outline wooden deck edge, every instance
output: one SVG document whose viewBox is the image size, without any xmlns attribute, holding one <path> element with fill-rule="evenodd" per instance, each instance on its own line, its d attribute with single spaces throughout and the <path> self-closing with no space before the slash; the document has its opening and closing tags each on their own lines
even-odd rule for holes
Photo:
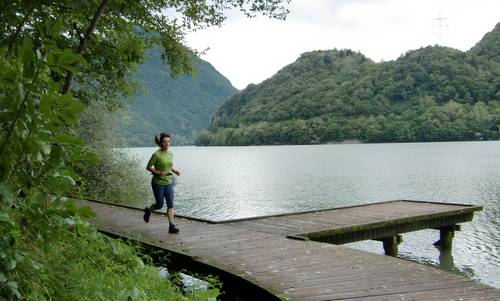
<svg viewBox="0 0 500 301">
<path fill-rule="evenodd" d="M 459 289 L 489 292 L 496 292 L 496 288 L 489 286 L 483 284 L 471 279 L 463 279 L 463 281 L 435 288 L 420 289 L 406 290 L 398 292 L 393 292 L 370 294 L 362 296 L 357 295 L 352 297 L 348 296 L 336 297 L 332 298 L 326 294 L 321 296 L 315 296 L 315 300 L 362 300 L 366 299 L 373 300 L 407 300 L 421 300 L 410 295 L 416 294 L 419 295 L 427 293 L 437 292 L 445 290 L 454 290 Z M 475 299 L 471 299 L 470 295 L 459 299 L 449 299 L 452 301 L 457 300 L 477 300 Z M 428 300 L 428 297 L 423 296 L 422 300 Z M 491 300 L 479 297 L 478 300 Z M 472 288 L 468 285 L 479 286 Z M 429 300 L 438 300 L 433 297 Z M 411 296 L 405 298 L 405 295 L 409 295 Z M 306 298 L 304 299 L 308 300 L 310 299 Z"/>
<path fill-rule="evenodd" d="M 253 220 L 266 218 L 288 216 L 298 215 L 321 212 L 339 210 L 351 208 L 371 206 L 381 204 L 400 202 L 411 202 L 416 203 L 446 205 L 469 207 L 465 210 L 477 211 L 481 211 L 484 207 L 476 205 L 453 203 L 444 203 L 428 201 L 404 200 L 389 200 L 386 201 L 348 206 L 305 211 L 286 213 L 271 215 L 267 215 L 243 218 L 224 220 L 213 220 L 193 217 L 177 214 L 174 216 L 189 220 L 203 222 L 211 224 L 221 224 Z M 75 200 L 82 200 L 130 209 L 141 211 L 144 209 L 124 204 L 107 202 L 88 198 L 84 198 L 73 196 L 65 196 Z M 154 211 L 159 214 L 166 215 L 164 212 Z"/>
<path fill-rule="evenodd" d="M 433 214 L 429 214 L 398 219 L 344 227 L 340 228 L 306 233 L 289 234 L 290 238 L 302 239 L 306 238 L 312 240 L 337 244 L 341 244 L 364 240 L 375 239 L 416 231 L 430 229 L 434 229 L 442 227 L 455 225 L 461 223 L 471 221 L 476 210 L 473 208 L 467 208 L 449 212 L 442 212 Z"/>
<path fill-rule="evenodd" d="M 349 208 L 364 207 L 382 204 L 401 202 L 409 202 L 427 204 L 450 205 L 455 206 L 468 207 L 467 210 L 478 211 L 483 210 L 482 206 L 473 205 L 469 204 L 449 203 L 437 202 L 427 201 L 405 200 L 391 200 L 379 202 L 370 203 L 348 206 L 329 208 L 315 210 L 305 211 L 286 213 L 271 215 L 267 215 L 252 217 L 234 219 L 228 220 L 218 221 L 214 221 L 214 223 L 222 224 L 226 223 L 230 223 L 254 220 L 266 218 L 279 217 L 288 216 L 299 215 L 329 211 L 348 209 Z"/>
<path fill-rule="evenodd" d="M 140 208 L 124 204 L 107 202 L 105 201 L 96 200 L 88 198 L 80 198 L 73 196 L 65 196 L 68 198 L 75 200 L 80 200 L 98 203 L 101 204 L 114 206 L 124 208 L 140 211 L 143 211 L 143 208 Z M 212 224 L 216 224 L 220 222 L 199 218 L 192 217 L 176 214 L 175 213 L 175 217 L 178 217 L 189 220 L 201 222 Z M 166 216 L 166 212 L 155 211 L 155 213 Z"/>
<path fill-rule="evenodd" d="M 484 208 L 482 206 L 478 205 L 469 204 L 459 203 L 454 203 L 431 201 L 424 201 L 410 200 L 404 199 L 399 201 L 405 202 L 433 204 L 440 205 L 447 205 L 458 206 L 469 207 L 466 209 L 469 209 L 475 211 L 480 211 Z M 376 203 L 371 203 L 374 204 L 378 204 Z"/>
<path fill-rule="evenodd" d="M 305 211 L 301 211 L 295 212 L 285 213 L 270 215 L 257 216 L 253 217 L 241 218 L 220 221 L 216 222 L 222 224 L 225 223 L 229 223 L 246 221 L 259 219 L 276 217 L 289 216 L 306 214 L 313 213 L 328 211 L 344 209 L 350 208 L 370 206 L 370 205 L 390 203 L 404 201 L 402 200 L 389 200 L 391 201 L 386 201 L 373 203 L 369 203 L 349 206 L 329 208 L 313 210 Z"/>
<path fill-rule="evenodd" d="M 185 268 L 192 271 L 197 271 L 194 269 L 190 269 L 190 264 L 201 267 L 206 271 L 213 271 L 214 274 L 219 274 L 221 282 L 229 287 L 236 287 L 248 297 L 253 298 L 250 300 L 289 300 L 290 298 L 294 300 L 358 300 L 359 297 L 375 300 L 389 298 L 401 298 L 401 294 L 408 294 L 433 291 L 434 289 L 430 288 L 424 289 L 413 289 L 409 287 L 405 288 L 402 292 L 386 291 L 378 291 L 371 295 L 362 296 L 358 294 L 352 297 L 348 295 L 343 295 L 336 299 L 329 297 L 328 293 L 308 298 L 287 294 L 289 292 L 286 287 L 281 289 L 278 283 L 272 284 L 267 282 L 265 277 L 259 280 L 259 276 L 251 275 L 247 275 L 244 270 L 235 269 L 232 265 L 225 262 L 223 258 L 212 256 L 212 252 L 202 252 L 206 257 L 191 254 L 190 248 L 185 248 L 180 244 L 168 245 L 168 240 L 159 240 L 154 231 L 149 234 L 143 232 L 150 228 L 140 228 L 124 234 L 117 234 L 121 228 L 113 228 L 112 224 L 103 223 L 102 227 L 109 230 L 98 230 L 102 233 L 119 238 L 136 241 L 140 244 L 148 245 L 165 250 L 171 254 L 171 260 Z M 477 209 L 471 208 L 476 206 L 471 206 L 457 210 L 448 211 L 448 213 L 458 213 L 451 217 L 453 223 L 453 218 L 462 219 L 472 218 L 474 213 Z M 97 202 L 96 208 L 102 207 L 103 211 L 109 210 L 113 211 L 113 206 L 117 206 L 136 211 L 141 209 L 125 205 L 110 204 L 105 202 Z M 437 222 L 447 223 L 451 222 L 445 220 L 446 216 L 438 216 L 443 212 L 435 213 Z M 298 235 L 289 235 L 289 238 L 309 241 L 309 238 Z M 462 277 L 465 280 L 453 283 L 472 283 L 476 281 Z M 387 223 L 387 226 L 394 226 L 398 227 L 398 223 Z M 478 289 L 484 290 L 491 289 L 479 283 L 482 286 Z M 448 288 L 460 287 L 460 284 L 453 284 Z M 96 223 L 92 222 L 98 229 L 99 219 L 97 219 Z M 233 228 L 230 226 L 214 227 L 216 228 Z M 315 244 L 319 244 L 323 241 L 309 242 Z M 138 222 L 142 222 L 140 217 L 136 217 Z M 206 247 L 203 244 L 196 247 Z M 409 295 L 409 299 L 416 297 Z M 436 290 L 442 290 L 442 287 L 435 289 Z M 431 267 L 437 269 L 436 265 Z M 492 298 L 486 300 L 497 300 Z M 138 238 L 135 238 L 134 231 Z M 460 295 L 457 292 L 454 296 Z M 86 203 L 86 201 L 81 201 L 81 203 Z M 123 231 L 128 231 L 126 227 Z M 293 246 L 297 245 L 294 241 Z M 257 294 L 254 298 L 253 293 Z M 122 224 L 118 222 L 118 226 Z M 367 251 L 359 251 L 368 253 Z M 377 256 L 381 255 L 372 254 Z"/>
<path fill-rule="evenodd" d="M 99 232 L 111 237 L 123 239 L 136 242 L 169 252 L 171 253 L 176 261 L 175 266 L 180 266 L 179 270 L 184 269 L 203 270 L 210 274 L 215 274 L 220 276 L 223 284 L 227 286 L 242 289 L 249 294 L 249 296 L 257 300 L 282 301 L 288 300 L 283 295 L 283 293 L 277 291 L 272 288 L 267 288 L 260 285 L 254 280 L 247 277 L 242 277 L 228 271 L 214 263 L 202 259 L 180 250 L 169 248 L 167 246 L 152 241 L 139 239 L 107 230 L 98 229 Z M 131 209 L 138 209 L 133 207 Z"/>
</svg>

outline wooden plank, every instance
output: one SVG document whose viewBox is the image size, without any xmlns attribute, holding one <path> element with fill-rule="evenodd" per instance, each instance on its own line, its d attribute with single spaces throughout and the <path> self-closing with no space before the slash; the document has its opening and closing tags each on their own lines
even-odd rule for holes
<svg viewBox="0 0 500 301">
<path fill-rule="evenodd" d="M 395 201 L 375 204 L 297 214 L 248 219 L 226 223 L 210 223 L 178 217 L 176 221 L 182 232 L 174 235 L 168 233 L 168 224 L 165 215 L 154 214 L 149 224 L 143 223 L 141 211 L 123 207 L 116 207 L 104 204 L 90 204 L 98 213 L 96 223 L 100 229 L 159 246 L 238 277 L 259 286 L 265 291 L 271 292 L 283 299 L 298 300 L 401 300 L 440 300 L 457 299 L 466 296 L 471 300 L 500 300 L 499 290 L 473 282 L 461 276 L 402 260 L 319 242 L 287 239 L 284 234 L 298 229 L 308 231 L 322 229 L 333 230 L 360 225 L 371 231 L 376 231 L 376 225 L 395 225 L 405 231 L 404 224 L 415 220 L 431 224 L 436 220 L 443 222 L 453 222 L 457 215 L 473 213 L 476 207 L 444 204 Z"/>
<path fill-rule="evenodd" d="M 496 300 L 497 296 L 492 288 L 479 288 L 471 282 L 461 282 L 463 283 L 445 284 L 440 286 L 436 285 L 435 287 L 423 288 L 417 285 L 413 287 L 406 287 L 400 291 L 386 291 L 383 287 L 376 289 L 372 289 L 365 287 L 357 287 L 356 290 L 341 292 L 337 291 L 333 288 L 328 288 L 315 292 L 302 291 L 297 295 L 297 299 L 302 300 L 437 300 L 478 300 L 486 298 L 482 300 Z"/>
<path fill-rule="evenodd" d="M 442 215 L 443 209 L 457 211 L 470 209 L 470 206 L 461 206 L 444 204 L 441 209 L 437 204 L 424 204 L 413 202 L 393 202 L 391 203 L 384 203 L 379 206 L 381 207 L 371 206 L 348 208 L 339 215 L 340 211 L 336 210 L 308 213 L 301 215 L 297 214 L 257 219 L 253 219 L 241 222 L 241 226 L 258 231 L 265 231 L 271 233 L 276 233 L 290 235 L 299 235 L 305 233 L 319 232 L 326 229 L 331 230 L 339 228 L 339 224 L 343 224 L 352 226 L 366 224 L 382 223 L 387 221 L 393 222 L 396 217 L 403 219 L 412 219 L 419 220 L 419 216 L 423 216 L 431 214 L 438 217 Z M 396 204 L 401 212 L 395 212 L 387 209 L 390 206 L 395 206 Z M 318 215 L 322 216 L 319 222 L 315 220 Z M 328 219 L 334 220 L 334 223 L 329 223 Z M 431 206 L 431 209 L 425 209 L 425 206 Z M 238 226 L 238 223 L 232 223 L 232 225 Z M 366 239 L 371 237 L 361 237 L 359 238 Z M 407 213 L 412 212 L 412 217 Z"/>
</svg>

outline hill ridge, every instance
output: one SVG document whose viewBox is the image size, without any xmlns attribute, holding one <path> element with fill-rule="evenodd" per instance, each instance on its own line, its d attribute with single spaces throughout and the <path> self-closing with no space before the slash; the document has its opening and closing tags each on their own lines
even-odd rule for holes
<svg viewBox="0 0 500 301">
<path fill-rule="evenodd" d="M 217 112 L 208 131 L 199 136 L 196 143 L 200 145 L 238 145 L 327 143 L 353 139 L 368 142 L 446 141 L 455 140 L 484 140 L 499 139 L 500 111 L 500 68 L 495 59 L 500 56 L 500 47 L 492 47 L 500 43 L 500 25 L 493 29 L 470 50 L 465 52 L 453 48 L 436 45 L 408 51 L 393 61 L 376 63 L 360 53 L 348 49 L 320 50 L 304 53 L 294 62 L 281 69 L 273 76 L 257 85 L 251 85 L 231 97 Z"/>
<path fill-rule="evenodd" d="M 172 140 L 175 145 L 193 144 L 195 138 L 201 130 L 209 126 L 213 115 L 220 105 L 231 95 L 237 91 L 226 77 L 221 74 L 209 63 L 195 57 L 195 64 L 197 71 L 194 77 L 187 75 L 182 75 L 175 78 L 170 78 L 170 69 L 168 65 L 164 64 L 161 58 L 161 51 L 158 46 L 147 51 L 148 59 L 139 68 L 133 77 L 141 87 L 133 97 L 123 102 L 128 111 L 122 123 L 122 128 L 128 147 L 144 146 L 154 146 L 153 136 L 161 132 L 168 132 L 173 135 Z"/>
</svg>

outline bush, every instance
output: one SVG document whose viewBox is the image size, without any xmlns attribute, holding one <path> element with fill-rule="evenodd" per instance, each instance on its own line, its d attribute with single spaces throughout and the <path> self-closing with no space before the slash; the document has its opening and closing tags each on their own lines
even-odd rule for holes
<svg viewBox="0 0 500 301">
<path fill-rule="evenodd" d="M 124 139 L 121 132 L 119 120 L 123 113 L 119 111 L 109 112 L 105 104 L 94 102 L 87 107 L 80 117 L 77 133 L 97 154 L 99 158 L 99 162 L 95 165 L 89 165 L 79 171 L 82 178 L 83 186 L 80 187 L 79 193 L 87 198 L 116 203 L 132 205 L 135 204 L 143 204 L 145 199 L 150 196 L 150 189 L 148 185 L 149 181 L 143 167 L 139 165 L 138 161 L 126 154 L 115 149 L 124 146 Z"/>
<path fill-rule="evenodd" d="M 47 300 L 189 300 L 180 291 L 165 278 L 161 277 L 155 266 L 145 264 L 137 255 L 139 251 L 137 247 L 119 240 L 112 239 L 97 232 L 95 228 L 83 220 L 93 213 L 87 208 L 77 208 L 71 201 L 51 200 L 40 195 L 19 207 L 6 206 L 6 200 L 2 199 L 0 226 L 2 233 L 0 237 L 1 248 L 0 295 L 8 299 Z M 6 242 L 10 247 L 5 248 Z"/>
</svg>

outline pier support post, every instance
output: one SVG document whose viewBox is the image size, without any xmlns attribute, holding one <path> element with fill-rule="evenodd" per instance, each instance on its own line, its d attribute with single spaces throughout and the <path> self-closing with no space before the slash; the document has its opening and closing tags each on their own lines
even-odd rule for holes
<svg viewBox="0 0 500 301">
<path fill-rule="evenodd" d="M 450 251 L 452 248 L 452 242 L 454 235 L 455 231 L 459 231 L 461 229 L 459 225 L 450 225 L 452 226 L 447 226 L 439 228 L 436 229 L 440 230 L 440 239 L 434 243 L 434 246 L 438 247 L 440 250 L 445 251 Z"/>
<path fill-rule="evenodd" d="M 403 240 L 401 235 L 398 235 L 394 236 L 386 237 L 378 239 L 376 239 L 383 242 L 383 246 L 385 253 L 385 255 L 396 257 L 398 253 L 398 246 L 402 241 Z"/>
</svg>

